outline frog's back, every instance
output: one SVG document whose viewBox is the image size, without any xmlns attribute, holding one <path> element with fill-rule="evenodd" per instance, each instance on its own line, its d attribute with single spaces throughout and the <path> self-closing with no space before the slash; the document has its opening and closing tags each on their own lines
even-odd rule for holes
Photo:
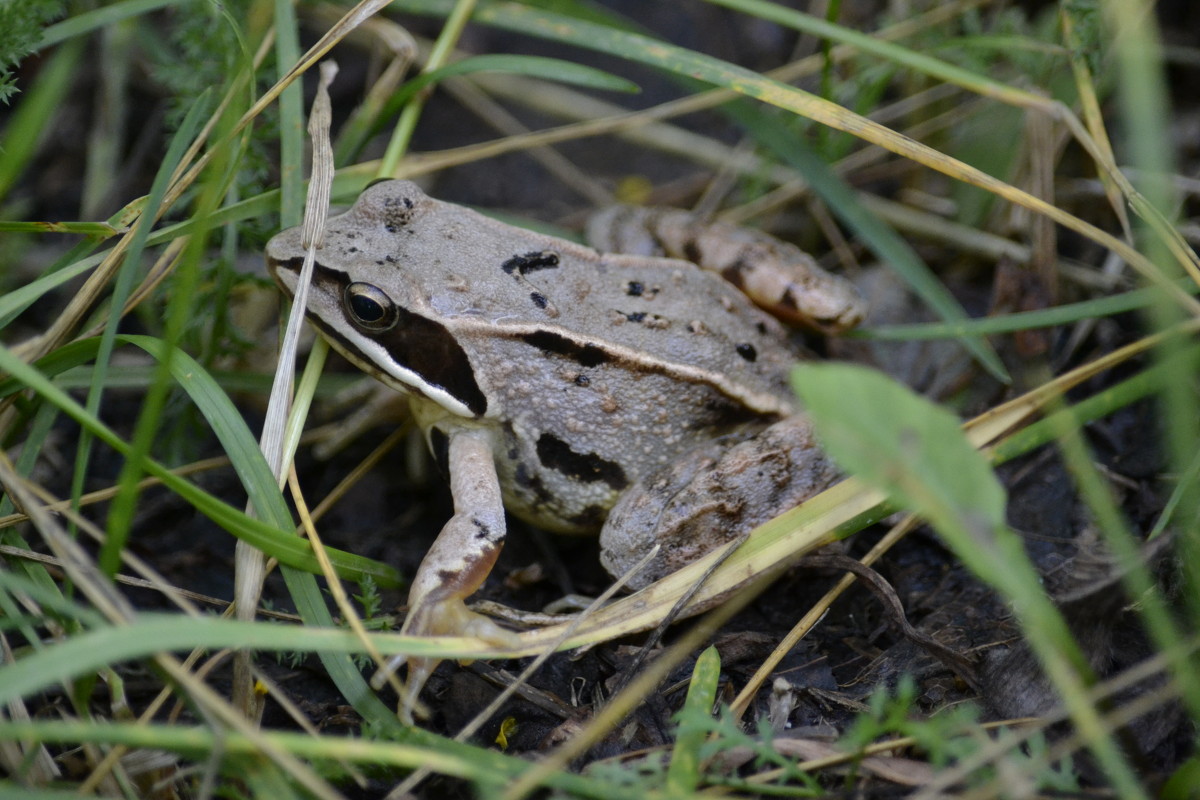
<svg viewBox="0 0 1200 800">
<path fill-rule="evenodd" d="M 603 362 L 637 373 L 667 372 L 683 382 L 710 383 L 736 403 L 764 413 L 789 413 L 791 406 L 785 375 L 791 360 L 779 323 L 756 309 L 739 291 L 718 277 L 682 261 L 598 254 L 591 248 L 504 224 L 465 208 L 429 198 L 409 181 L 386 181 L 367 189 L 350 212 L 330 220 L 324 252 L 344 264 L 363 264 L 359 276 L 350 270 L 349 279 L 379 283 L 398 305 L 442 325 L 462 345 L 481 383 L 490 383 L 479 362 L 503 356 L 520 361 L 537 358 L 571 362 L 584 369 Z M 500 394 L 501 385 L 481 387 L 484 394 Z"/>
<path fill-rule="evenodd" d="M 402 322 L 384 333 L 344 332 L 326 330 L 343 351 L 362 363 L 372 362 L 418 398 L 415 403 L 426 431 L 466 424 L 496 431 L 498 465 L 511 509 L 548 527 L 570 530 L 594 528 L 627 485 L 707 439 L 756 421 L 777 419 L 794 411 L 786 377 L 791 358 L 781 327 L 720 278 L 683 261 L 598 254 L 588 247 L 506 225 L 461 207 L 431 199 L 408 181 L 388 181 L 369 188 L 350 211 L 330 220 L 318 261 L 331 303 L 349 286 L 360 281 L 380 288 L 402 312 Z M 294 259 L 294 247 L 277 238 L 268 249 L 272 260 Z M 402 367 L 396 371 L 378 363 L 382 358 Z"/>
</svg>

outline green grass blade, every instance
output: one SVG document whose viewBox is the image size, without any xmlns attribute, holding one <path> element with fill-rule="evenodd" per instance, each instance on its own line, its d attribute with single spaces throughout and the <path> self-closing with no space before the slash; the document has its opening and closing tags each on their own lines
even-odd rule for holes
<svg viewBox="0 0 1200 800">
<path fill-rule="evenodd" d="M 4 328 L 17 316 L 52 290 L 72 280 L 93 268 L 99 259 L 95 258 L 78 260 L 96 247 L 94 242 L 80 242 L 68 253 L 47 270 L 43 276 L 31 282 L 0 295 L 0 329 Z"/>
<path fill-rule="evenodd" d="M 115 346 L 117 332 L 126 302 L 132 292 L 141 264 L 141 257 L 154 220 L 154 213 L 162 205 L 172 173 L 183 157 L 199 125 L 208 105 L 203 95 L 190 109 L 172 138 L 163 161 L 156 174 L 143 214 L 132 233 L 132 240 L 113 285 L 108 318 L 100 339 L 93 382 L 87 395 L 86 408 L 91 415 L 98 415 L 112 352 Z M 118 526 L 103 546 L 100 557 L 100 569 L 111 576 L 119 566 L 119 554 L 125 543 L 126 527 Z M 85 433 L 81 435 L 77 452 L 72 485 L 72 498 L 76 500 L 81 495 L 91 451 L 91 436 Z M 135 443 L 134 451 L 139 457 L 144 449 Z"/>
<path fill-rule="evenodd" d="M 700 750 L 708 736 L 710 726 L 697 724 L 701 721 L 708 721 L 711 717 L 716 698 L 721 666 L 720 657 L 715 647 L 710 646 L 701 653 L 694 668 L 685 703 L 678 716 L 680 724 L 667 773 L 667 790 L 672 796 L 685 797 L 695 792 L 700 782 Z"/>
<path fill-rule="evenodd" d="M 596 68 L 556 58 L 527 55 L 505 54 L 490 54 L 470 57 L 452 63 L 433 71 L 422 74 L 400 87 L 385 108 L 385 115 L 393 113 L 418 92 L 449 77 L 458 76 L 479 72 L 499 73 L 537 77 L 549 81 L 597 89 L 633 93 L 640 91 L 638 85 L 628 80 Z"/>
<path fill-rule="evenodd" d="M 938 317 L 950 324 L 967 320 L 967 313 L 918 255 L 893 229 L 864 207 L 843 180 L 775 116 L 739 102 L 733 113 L 755 137 L 784 161 L 804 174 L 811 188 L 878 258 L 901 277 Z M 981 337 L 963 337 L 961 343 L 992 376 L 1003 383 L 1010 383 L 1010 378 L 995 350 Z"/>
<path fill-rule="evenodd" d="M 175 0 L 123 0 L 125 1 L 105 5 L 73 16 L 46 28 L 40 43 L 41 47 L 46 48 L 64 41 L 96 31 L 129 18 L 147 13 L 172 4 Z"/>
<path fill-rule="evenodd" d="M 881 326 L 849 332 L 847 336 L 884 340 L 924 340 L 1000 334 L 1070 324 L 1147 308 L 1163 299 L 1160 291 L 1153 288 L 1143 288 L 1104 297 L 1043 309 L 959 321 Z M 1183 279 L 1177 284 L 1191 293 L 1200 291 L 1190 280 Z"/>
<path fill-rule="evenodd" d="M 154 460 L 146 458 L 142 462 L 142 469 L 162 482 L 225 530 L 276 557 L 283 563 L 313 573 L 320 572 L 319 566 L 308 542 L 293 536 L 290 515 L 280 527 L 249 517 L 243 512 L 213 497 L 186 480 L 175 475 Z M 16 358 L 8 349 L 0 346 L 0 369 L 53 404 L 79 423 L 93 435 L 123 455 L 129 455 L 130 448 L 122 439 L 37 370 Z M 223 421 L 235 427 L 241 418 L 226 396 L 197 363 L 177 357 L 173 362 L 173 370 L 185 378 L 180 384 L 187 390 L 198 390 L 195 396 L 226 407 L 215 415 L 214 430 L 221 436 Z M 358 580 L 368 575 L 382 586 L 401 586 L 402 582 L 397 572 L 389 566 L 327 547 L 338 574 L 349 580 Z M 238 439 L 254 440 L 242 422 L 241 426 L 244 431 L 226 445 L 232 454 L 239 453 L 239 477 L 243 471 L 257 472 L 255 483 L 261 482 L 265 463 L 255 467 L 250 459 L 261 460 L 261 454 L 253 447 L 253 455 L 238 446 Z M 158 341 L 147 337 L 130 337 L 131 341 L 145 345 Z M 206 400 L 200 398 L 198 406 L 202 412 L 213 409 Z M 275 496 L 283 503 L 276 484 L 270 480 Z M 266 509 L 277 508 L 274 503 L 264 502 Z M 264 501 L 271 496 L 256 490 Z"/>
<path fill-rule="evenodd" d="M 303 82 L 295 81 L 284 90 L 279 99 L 280 190 L 278 208 L 282 227 L 299 225 L 303 212 L 305 144 L 304 140 L 305 118 L 303 107 Z M 302 54 L 298 22 L 296 18 L 294 4 L 288 0 L 276 0 L 273 5 L 277 35 L 275 47 L 277 80 L 283 78 L 299 60 Z"/>
</svg>

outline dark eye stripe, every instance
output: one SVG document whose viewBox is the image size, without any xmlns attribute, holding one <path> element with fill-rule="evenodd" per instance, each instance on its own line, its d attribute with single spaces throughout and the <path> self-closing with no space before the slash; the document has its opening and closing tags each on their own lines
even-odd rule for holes
<svg viewBox="0 0 1200 800">
<path fill-rule="evenodd" d="M 380 303 L 386 315 L 376 324 L 365 323 L 358 315 L 362 309 L 348 308 L 347 317 L 354 317 L 355 327 L 360 334 L 378 343 L 394 361 L 432 387 L 444 391 L 461 403 L 475 416 L 483 416 L 488 410 L 487 399 L 476 380 L 468 355 L 448 329 L 438 323 L 395 305 L 385 293 L 370 284 L 350 282 L 345 273 L 317 263 L 314 278 L 314 289 L 342 299 L 348 306 L 352 304 L 350 294 Z M 354 339 L 310 313 L 309 317 L 325 336 L 362 359 L 363 363 L 375 363 L 375 356 L 366 354 Z M 375 291 L 358 291 L 363 287 L 369 287 Z"/>
</svg>

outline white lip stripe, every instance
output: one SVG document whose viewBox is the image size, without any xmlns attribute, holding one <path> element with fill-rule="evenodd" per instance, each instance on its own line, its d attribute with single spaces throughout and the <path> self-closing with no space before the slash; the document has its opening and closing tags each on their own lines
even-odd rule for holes
<svg viewBox="0 0 1200 800">
<path fill-rule="evenodd" d="M 413 391 L 435 402 L 457 416 L 474 418 L 475 414 L 461 401 L 444 389 L 427 382 L 417 373 L 402 366 L 391 358 L 387 350 L 373 340 L 355 336 L 354 341 L 362 353 L 347 352 L 340 343 L 330 340 L 331 345 L 367 374 L 378 376 L 381 370 L 390 380 L 383 381 L 399 391 Z"/>
<path fill-rule="evenodd" d="M 382 381 L 398 391 L 405 392 L 414 391 L 440 405 L 455 415 L 472 419 L 476 415 L 463 403 L 443 388 L 430 384 L 414 371 L 405 368 L 393 359 L 388 351 L 376 341 L 363 336 L 348 326 L 339 328 L 339 334 L 353 342 L 360 352 L 351 351 L 341 342 L 331 337 L 325 337 L 334 348 L 366 374 L 391 379 Z M 286 268 L 275 270 L 288 293 L 294 297 L 296 285 L 296 272 Z"/>
</svg>

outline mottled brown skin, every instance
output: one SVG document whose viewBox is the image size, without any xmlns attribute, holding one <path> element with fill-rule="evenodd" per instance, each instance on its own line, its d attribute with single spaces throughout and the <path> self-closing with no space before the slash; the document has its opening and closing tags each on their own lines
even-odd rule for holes
<svg viewBox="0 0 1200 800">
<path fill-rule="evenodd" d="M 683 260 L 600 254 L 590 248 L 506 225 L 461 207 L 428 198 L 414 183 L 387 180 L 366 190 L 350 210 L 329 220 L 307 303 L 308 316 L 336 348 L 370 374 L 408 395 L 413 416 L 451 476 L 456 511 L 414 578 L 405 633 L 471 633 L 502 645 L 512 636 L 462 604 L 487 575 L 504 537 L 504 508 L 548 530 L 595 534 L 603 525 L 608 548 L 632 553 L 646 537 L 647 515 L 621 515 L 635 533 L 615 530 L 608 511 L 625 495 L 669 508 L 676 536 L 687 536 L 689 511 L 674 496 L 718 485 L 736 509 L 708 519 L 739 530 L 773 515 L 825 482 L 830 469 L 791 423 L 754 445 L 750 435 L 795 414 L 786 371 L 793 360 L 780 324 L 757 309 L 730 283 Z M 647 476 L 670 475 L 672 465 L 704 462 L 694 454 L 718 441 L 748 442 L 717 456 L 719 482 L 686 487 L 675 479 L 667 496 L 645 483 Z M 268 265 L 283 289 L 293 296 L 304 255 L 298 228 L 279 233 L 267 246 Z M 796 465 L 798 490 L 756 487 L 752 470 L 740 465 L 757 446 L 759 462 Z M 409 709 L 432 663 L 410 663 Z M 769 446 L 782 447 L 781 461 L 760 453 Z"/>
</svg>

